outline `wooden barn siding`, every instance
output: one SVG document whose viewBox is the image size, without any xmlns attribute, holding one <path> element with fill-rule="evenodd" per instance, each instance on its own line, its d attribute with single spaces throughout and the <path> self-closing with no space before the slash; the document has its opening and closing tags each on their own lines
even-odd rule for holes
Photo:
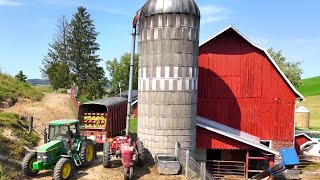
<svg viewBox="0 0 320 180">
<path fill-rule="evenodd" d="M 215 39 L 200 47 L 199 66 L 198 109 L 198 115 L 208 118 L 259 137 L 266 140 L 283 141 L 293 141 L 295 95 L 285 81 L 264 54 L 264 53 L 251 45 L 233 31 L 229 31 L 219 36 Z"/>
<path fill-rule="evenodd" d="M 200 127 L 197 127 L 197 147 L 200 148 L 205 148 L 205 149 L 214 147 L 214 149 L 220 149 L 237 150 L 241 149 L 246 150 L 253 150 L 257 149 L 253 147 L 237 141 L 232 139 L 218 134 L 207 130 Z"/>
</svg>

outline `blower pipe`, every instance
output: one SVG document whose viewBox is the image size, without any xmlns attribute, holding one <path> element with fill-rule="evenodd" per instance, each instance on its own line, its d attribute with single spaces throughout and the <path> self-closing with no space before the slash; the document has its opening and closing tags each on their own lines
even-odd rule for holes
<svg viewBox="0 0 320 180">
<path fill-rule="evenodd" d="M 132 47 L 130 63 L 129 81 L 128 98 L 127 112 L 126 125 L 126 136 L 129 137 L 129 129 L 131 112 L 132 94 L 133 75 L 134 61 L 135 52 L 136 38 L 137 33 L 136 32 L 136 28 L 138 20 L 140 15 L 140 11 L 139 10 L 133 20 L 132 33 Z"/>
</svg>

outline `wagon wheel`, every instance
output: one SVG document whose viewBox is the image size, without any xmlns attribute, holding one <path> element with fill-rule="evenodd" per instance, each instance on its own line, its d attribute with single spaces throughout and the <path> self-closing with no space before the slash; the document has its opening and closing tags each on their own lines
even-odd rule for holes
<svg viewBox="0 0 320 180">
<path fill-rule="evenodd" d="M 105 168 L 109 168 L 111 165 L 111 156 L 110 147 L 110 143 L 108 142 L 104 142 L 103 147 L 103 165 Z"/>
</svg>

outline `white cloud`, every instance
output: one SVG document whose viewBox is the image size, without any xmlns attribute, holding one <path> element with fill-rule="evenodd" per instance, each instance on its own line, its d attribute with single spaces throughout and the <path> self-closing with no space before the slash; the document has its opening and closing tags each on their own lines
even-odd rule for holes
<svg viewBox="0 0 320 180">
<path fill-rule="evenodd" d="M 209 23 L 221 21 L 227 18 L 230 12 L 229 10 L 223 7 L 214 5 L 206 5 L 204 6 L 199 6 L 201 13 L 201 23 L 203 24 L 207 24 Z"/>
<path fill-rule="evenodd" d="M 22 3 L 18 1 L 14 0 L 0 0 L 0 6 L 18 6 L 22 5 Z"/>
</svg>

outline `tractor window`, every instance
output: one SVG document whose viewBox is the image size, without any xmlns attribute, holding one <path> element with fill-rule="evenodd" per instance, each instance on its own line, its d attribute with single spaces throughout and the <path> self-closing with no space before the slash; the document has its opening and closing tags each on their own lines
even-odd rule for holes
<svg viewBox="0 0 320 180">
<path fill-rule="evenodd" d="M 49 126 L 49 140 L 56 139 L 60 139 L 68 137 L 68 133 L 67 135 L 68 130 L 68 126 Z"/>
<path fill-rule="evenodd" d="M 71 125 L 70 128 L 71 134 L 72 132 L 72 137 L 74 138 L 78 136 L 77 134 L 77 130 L 75 125 Z"/>
</svg>

